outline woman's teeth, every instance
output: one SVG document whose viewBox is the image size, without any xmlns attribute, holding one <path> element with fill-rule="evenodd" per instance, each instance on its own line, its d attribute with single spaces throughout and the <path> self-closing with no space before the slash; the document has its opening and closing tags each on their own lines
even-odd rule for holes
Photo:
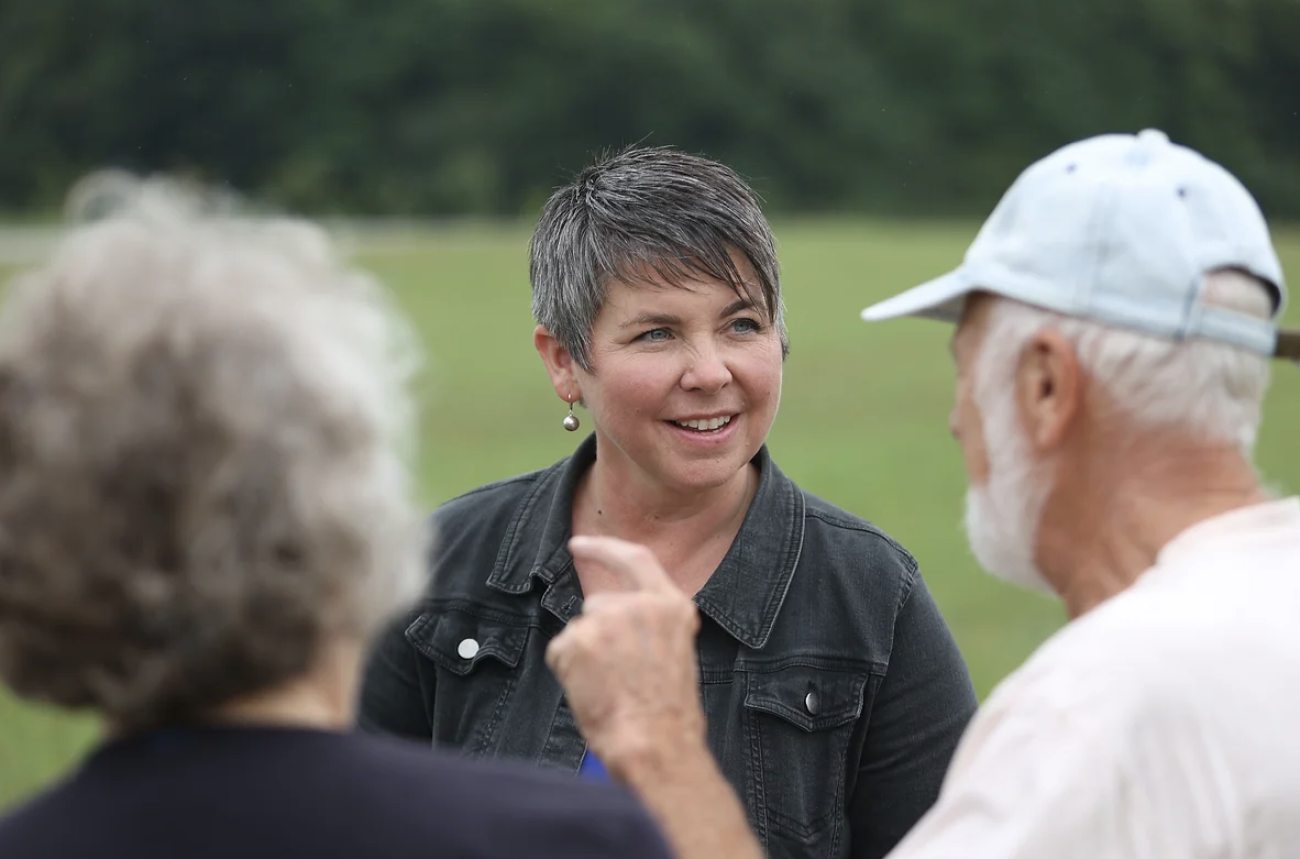
<svg viewBox="0 0 1300 859">
<path fill-rule="evenodd" d="M 731 421 L 731 416 L 722 417 L 704 420 L 672 421 L 677 426 L 699 431 L 715 431 L 727 425 Z"/>
</svg>

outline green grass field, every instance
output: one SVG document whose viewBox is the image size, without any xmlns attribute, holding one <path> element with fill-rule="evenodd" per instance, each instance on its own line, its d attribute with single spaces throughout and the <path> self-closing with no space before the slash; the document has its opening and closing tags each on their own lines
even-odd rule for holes
<svg viewBox="0 0 1300 859">
<path fill-rule="evenodd" d="M 945 346 L 948 329 L 935 323 L 908 321 L 869 325 L 857 319 L 862 306 L 956 265 L 978 224 L 884 224 L 803 221 L 777 224 L 793 349 L 786 370 L 782 407 L 769 441 L 775 460 L 803 487 L 879 524 L 914 552 L 958 639 L 982 697 L 1064 621 L 1057 603 L 1004 586 L 982 573 L 969 556 L 960 527 L 965 482 L 958 451 L 945 426 L 954 381 Z M 422 483 L 430 505 L 486 481 L 544 466 L 566 455 L 577 440 L 559 426 L 566 409 L 554 394 L 532 347 L 526 255 L 527 227 L 445 227 L 408 242 L 369 249 L 361 259 L 395 289 L 426 337 L 431 361 L 426 381 Z M 69 767 L 96 737 L 90 722 L 20 705 L 0 694 L 0 810 Z M 1278 366 L 1259 450 L 1260 467 L 1275 486 L 1286 491 L 1300 491 L 1300 368 Z M 1300 229 L 1277 234 L 1287 272 L 1300 273 Z"/>
</svg>

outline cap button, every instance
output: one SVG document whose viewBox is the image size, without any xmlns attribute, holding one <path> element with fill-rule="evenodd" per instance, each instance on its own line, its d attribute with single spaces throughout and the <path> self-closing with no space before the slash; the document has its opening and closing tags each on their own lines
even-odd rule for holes
<svg viewBox="0 0 1300 859">
<path fill-rule="evenodd" d="M 458 646 L 457 651 L 460 657 L 464 659 L 471 659 L 475 657 L 481 648 L 479 644 L 474 638 L 468 638 L 461 641 Z"/>
<path fill-rule="evenodd" d="M 1159 143 L 1168 143 L 1169 139 L 1166 133 L 1158 129 L 1148 128 L 1140 131 L 1137 136 L 1139 140 L 1147 141 L 1151 141 Z"/>
</svg>

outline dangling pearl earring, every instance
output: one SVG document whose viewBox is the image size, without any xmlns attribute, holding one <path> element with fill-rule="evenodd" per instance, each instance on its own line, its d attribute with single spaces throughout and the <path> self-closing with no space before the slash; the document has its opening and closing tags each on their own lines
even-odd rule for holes
<svg viewBox="0 0 1300 859">
<path fill-rule="evenodd" d="M 577 430 L 580 425 L 580 421 L 574 414 L 572 401 L 570 401 L 568 414 L 563 421 L 563 426 L 565 430 L 572 432 Z"/>
</svg>

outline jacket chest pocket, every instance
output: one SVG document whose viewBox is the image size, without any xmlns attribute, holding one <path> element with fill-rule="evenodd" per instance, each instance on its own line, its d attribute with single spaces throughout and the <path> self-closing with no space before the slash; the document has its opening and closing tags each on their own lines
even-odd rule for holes
<svg viewBox="0 0 1300 859">
<path fill-rule="evenodd" d="M 768 827 L 776 839 L 769 838 L 769 852 L 771 856 L 785 855 L 777 840 L 799 845 L 791 855 L 830 855 L 843 836 L 841 822 L 844 816 L 847 754 L 854 728 L 863 711 L 863 698 L 870 671 L 865 667 L 846 668 L 841 665 L 819 665 L 812 659 L 769 669 L 751 667 L 747 675 L 744 704 L 756 781 L 761 787 Z"/>
<path fill-rule="evenodd" d="M 437 665 L 437 675 L 430 715 L 435 744 L 455 747 L 472 756 L 481 756 L 493 750 L 499 729 L 515 684 L 530 630 L 526 620 L 513 624 L 458 609 L 449 609 L 421 615 L 407 630 L 407 637 L 417 651 Z"/>
</svg>

